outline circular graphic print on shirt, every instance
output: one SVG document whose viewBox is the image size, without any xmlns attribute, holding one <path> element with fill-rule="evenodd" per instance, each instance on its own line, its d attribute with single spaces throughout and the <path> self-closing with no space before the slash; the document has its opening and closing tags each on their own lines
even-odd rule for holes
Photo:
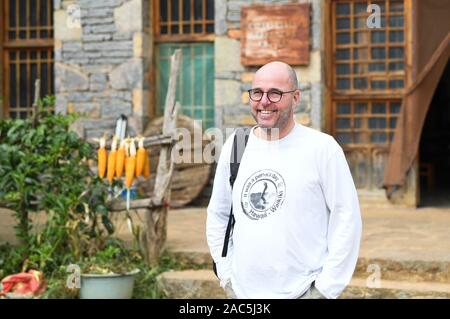
<svg viewBox="0 0 450 319">
<path fill-rule="evenodd" d="M 284 200 L 286 191 L 286 186 L 284 180 L 280 174 L 272 170 L 262 170 L 254 173 L 247 179 L 244 185 L 241 196 L 241 204 L 243 211 L 250 219 L 257 220 L 262 219 L 275 212 L 280 208 Z"/>
</svg>

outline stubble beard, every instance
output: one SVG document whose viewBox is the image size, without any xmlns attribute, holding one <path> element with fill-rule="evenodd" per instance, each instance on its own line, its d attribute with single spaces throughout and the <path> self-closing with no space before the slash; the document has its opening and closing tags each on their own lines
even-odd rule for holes
<svg viewBox="0 0 450 319">
<path fill-rule="evenodd" d="M 288 125 L 289 121 L 293 116 L 293 111 L 292 107 L 290 107 L 282 111 L 277 111 L 280 112 L 280 116 L 272 127 L 267 127 L 263 126 L 258 123 L 257 114 L 256 112 L 256 116 L 252 111 L 252 115 L 261 131 L 267 138 L 271 139 L 276 138 L 274 139 L 278 139 L 282 130 Z"/>
</svg>

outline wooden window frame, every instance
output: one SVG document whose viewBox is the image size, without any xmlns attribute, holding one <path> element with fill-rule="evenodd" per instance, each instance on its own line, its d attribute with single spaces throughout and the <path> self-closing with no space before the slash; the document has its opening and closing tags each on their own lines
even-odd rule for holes
<svg viewBox="0 0 450 319">
<path fill-rule="evenodd" d="M 334 106 L 336 101 L 374 100 L 385 101 L 402 100 L 405 89 L 411 83 L 412 75 L 412 39 L 414 30 L 412 22 L 413 8 L 413 0 L 404 0 L 404 47 L 405 53 L 404 88 L 399 90 L 389 90 L 371 91 L 367 93 L 354 91 L 351 93 L 343 91 L 338 91 L 334 90 L 335 78 L 335 70 L 333 61 L 335 54 L 333 42 L 334 22 L 335 17 L 333 14 L 333 3 L 339 3 L 339 0 L 325 0 L 322 26 L 324 31 L 324 35 L 323 39 L 324 43 L 325 59 L 324 67 L 325 71 L 325 108 L 324 112 L 325 124 L 325 131 L 334 136 L 336 135 L 336 111 Z M 386 143 L 385 147 L 388 147 L 389 143 Z M 344 145 L 344 149 L 349 146 Z M 366 145 L 370 147 L 371 143 Z"/>
<path fill-rule="evenodd" d="M 37 49 L 35 50 L 51 49 L 52 54 L 54 54 L 54 33 L 53 6 L 53 2 L 50 0 L 48 4 L 47 12 L 49 21 L 53 21 L 53 25 L 50 27 L 39 27 L 36 29 L 47 29 L 48 32 L 53 31 L 53 36 L 49 39 L 37 39 L 33 40 L 27 39 L 20 39 L 10 40 L 5 37 L 7 29 L 8 31 L 9 19 L 8 9 L 9 7 L 9 1 L 0 2 L 0 17 L 2 18 L 0 22 L 0 55 L 1 77 L 0 92 L 2 95 L 2 109 L 0 115 L 4 118 L 10 118 L 10 96 L 7 85 L 8 85 L 9 79 L 5 78 L 5 75 L 9 74 L 9 65 L 6 61 L 6 54 L 8 53 L 8 49 L 18 49 L 16 50 L 24 49 L 28 50 Z M 54 62 L 54 58 L 48 57 L 46 62 L 52 67 Z M 52 82 L 54 85 L 54 80 L 49 77 L 48 84 L 50 89 Z M 31 111 L 31 105 L 27 106 L 29 107 L 23 108 L 23 112 Z M 28 36 L 30 31 L 28 27 L 24 27 Z M 21 27 L 16 26 L 16 37 L 18 36 L 17 29 L 19 31 Z M 28 1 L 26 10 L 29 13 Z M 40 1 L 37 5 L 37 8 L 40 8 Z M 17 10 L 16 17 L 18 15 L 19 10 Z M 40 58 L 35 61 L 41 61 L 41 58 Z M 17 24 L 19 24 L 19 19 L 17 19 Z M 30 51 L 26 53 L 29 55 Z"/>
<path fill-rule="evenodd" d="M 160 4 L 158 0 L 152 2 L 153 6 L 153 17 L 154 25 L 153 23 L 154 33 L 154 40 L 156 43 L 163 42 L 214 42 L 215 38 L 215 32 L 207 34 L 205 33 L 198 34 L 194 33 L 188 34 L 168 34 L 160 35 L 160 19 L 159 15 L 160 11 Z M 197 23 L 202 25 L 204 32 L 206 29 L 206 23 L 213 23 L 214 25 L 214 20 L 210 20 L 202 19 L 201 22 L 196 22 L 191 17 L 190 22 L 191 28 Z M 203 2 L 203 16 L 206 17 L 206 0 L 202 0 Z M 167 24 L 170 29 L 171 23 L 170 19 Z M 193 1 L 195 0 L 191 0 L 191 9 L 192 11 Z M 178 20 L 178 23 L 182 23 L 183 20 Z M 168 1 L 168 5 L 170 8 L 170 1 Z M 177 1 L 182 4 L 182 0 Z M 180 6 L 182 11 L 183 6 Z M 167 10 L 170 12 L 170 9 Z"/>
</svg>

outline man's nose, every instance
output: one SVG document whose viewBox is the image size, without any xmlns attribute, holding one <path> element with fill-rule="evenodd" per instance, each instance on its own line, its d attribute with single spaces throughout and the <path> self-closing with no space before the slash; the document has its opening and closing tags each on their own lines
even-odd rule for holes
<svg viewBox="0 0 450 319">
<path fill-rule="evenodd" d="M 261 100 L 260 103 L 263 105 L 268 105 L 272 102 L 268 99 L 268 94 L 266 91 L 265 94 L 264 92 Z"/>
</svg>

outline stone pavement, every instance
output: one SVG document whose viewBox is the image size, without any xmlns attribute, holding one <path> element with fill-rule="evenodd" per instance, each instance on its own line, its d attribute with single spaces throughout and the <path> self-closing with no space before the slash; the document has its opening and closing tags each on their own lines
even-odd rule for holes
<svg viewBox="0 0 450 319">
<path fill-rule="evenodd" d="M 374 259 L 389 259 L 401 261 L 441 261 L 450 262 L 450 208 L 446 209 L 428 208 L 410 209 L 362 208 L 363 230 L 360 257 Z M 208 253 L 208 249 L 205 236 L 206 208 L 184 208 L 170 211 L 168 221 L 168 230 L 167 247 L 170 251 L 177 252 Z"/>
<path fill-rule="evenodd" d="M 450 298 L 450 208 L 421 208 L 417 209 L 397 208 L 380 208 L 362 207 L 363 231 L 360 254 L 353 280 L 343 294 L 343 298 Z M 167 248 L 170 254 L 182 262 L 193 264 L 192 268 L 198 270 L 173 271 L 162 274 L 159 279 L 160 286 L 170 298 L 224 298 L 223 293 L 211 269 L 211 260 L 205 237 L 206 208 L 185 208 L 169 211 L 168 226 Z M 6 240 L 14 242 L 13 228 L 14 221 L 9 210 L 0 210 L 0 244 Z M 131 240 L 130 233 L 127 228 L 124 216 L 118 213 L 114 219 L 121 238 Z M 368 280 L 378 271 L 381 276 L 381 287 L 369 287 Z M 138 222 L 144 218 L 135 216 Z"/>
<path fill-rule="evenodd" d="M 363 231 L 360 254 L 356 271 L 350 284 L 343 293 L 342 298 L 450 298 L 450 209 L 426 208 L 412 209 L 374 208 L 362 207 Z M 171 298 L 225 298 L 223 292 L 218 286 L 218 282 L 211 270 L 211 260 L 206 242 L 205 234 L 206 208 L 186 208 L 171 211 L 169 215 L 168 228 L 167 248 L 171 254 L 181 261 L 196 264 L 203 264 L 205 269 L 163 273 L 159 278 L 160 287 Z M 370 280 L 378 269 L 381 279 L 378 286 Z"/>
</svg>

